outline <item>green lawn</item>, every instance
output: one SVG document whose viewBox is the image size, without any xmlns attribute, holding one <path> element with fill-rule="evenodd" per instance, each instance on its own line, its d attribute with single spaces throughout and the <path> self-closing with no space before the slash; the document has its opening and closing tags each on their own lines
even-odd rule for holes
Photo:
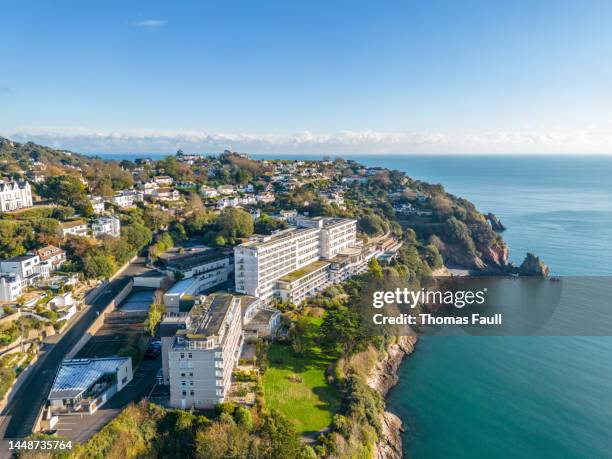
<svg viewBox="0 0 612 459">
<path fill-rule="evenodd" d="M 273 343 L 269 350 L 269 367 L 263 377 L 265 402 L 267 406 L 278 410 L 295 423 L 296 427 L 301 434 L 307 434 L 320 431 L 326 428 L 331 424 L 334 413 L 338 411 L 340 404 L 340 395 L 335 387 L 327 383 L 325 376 L 326 370 L 335 357 L 327 354 L 311 340 L 307 340 L 306 350 L 300 354 L 295 354 L 290 346 Z M 318 319 L 313 319 L 313 326 L 318 326 Z"/>
</svg>

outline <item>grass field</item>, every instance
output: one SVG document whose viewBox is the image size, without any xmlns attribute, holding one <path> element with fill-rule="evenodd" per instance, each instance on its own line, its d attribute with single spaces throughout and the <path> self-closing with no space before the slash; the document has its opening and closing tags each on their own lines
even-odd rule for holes
<svg viewBox="0 0 612 459">
<path fill-rule="evenodd" d="M 327 354 L 307 335 L 305 350 L 302 354 L 295 354 L 291 346 L 274 343 L 269 348 L 269 367 L 264 375 L 264 394 L 267 407 L 278 410 L 295 423 L 296 427 L 301 434 L 306 435 L 323 430 L 331 424 L 333 416 L 338 410 L 340 406 L 340 395 L 335 387 L 327 383 L 325 375 L 326 370 L 336 357 Z M 313 319 L 313 327 L 318 327 L 320 320 Z"/>
</svg>

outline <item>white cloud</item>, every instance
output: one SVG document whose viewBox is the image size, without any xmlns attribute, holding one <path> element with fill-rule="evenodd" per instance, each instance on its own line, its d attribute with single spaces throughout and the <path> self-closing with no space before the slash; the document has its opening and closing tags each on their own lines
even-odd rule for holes
<svg viewBox="0 0 612 459">
<path fill-rule="evenodd" d="M 161 27 L 165 25 L 167 21 L 155 19 L 148 19 L 146 20 L 141 20 L 134 22 L 134 25 L 140 27 L 152 29 Z"/>
<path fill-rule="evenodd" d="M 17 141 L 30 141 L 83 152 L 160 152 L 171 153 L 179 148 L 186 151 L 213 152 L 229 149 L 257 153 L 297 153 L 344 154 L 377 153 L 393 154 L 422 153 L 474 153 L 478 154 L 495 153 L 612 153 L 612 123 L 602 127 L 592 126 L 582 129 L 565 129 L 557 127 L 538 131 L 534 129 L 460 134 L 450 134 L 438 132 L 383 132 L 371 130 L 358 131 L 346 130 L 333 133 L 317 133 L 303 131 L 292 134 L 264 134 L 224 132 L 212 133 L 200 131 L 97 131 L 85 128 L 63 128 L 47 127 L 27 128 L 3 134 Z"/>
</svg>

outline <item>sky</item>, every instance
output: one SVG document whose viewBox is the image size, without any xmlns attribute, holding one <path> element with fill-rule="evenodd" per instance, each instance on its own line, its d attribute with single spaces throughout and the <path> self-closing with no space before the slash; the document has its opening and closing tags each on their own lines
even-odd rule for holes
<svg viewBox="0 0 612 459">
<path fill-rule="evenodd" d="M 612 1 L 470 1 L 405 0 L 400 2 L 319 1 L 111 1 L 98 2 L 21 0 L 3 3 L 0 31 L 0 135 L 20 141 L 27 140 L 86 153 L 125 152 L 172 152 L 179 148 L 194 152 L 215 152 L 226 149 L 259 153 L 386 153 L 612 153 Z"/>
</svg>

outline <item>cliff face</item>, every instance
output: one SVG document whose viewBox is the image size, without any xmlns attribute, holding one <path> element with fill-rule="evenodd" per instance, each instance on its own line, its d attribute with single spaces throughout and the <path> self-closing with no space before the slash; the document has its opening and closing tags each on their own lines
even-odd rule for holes
<svg viewBox="0 0 612 459">
<path fill-rule="evenodd" d="M 390 347 L 386 358 L 377 364 L 367 381 L 369 386 L 379 391 L 384 398 L 389 391 L 398 381 L 397 372 L 405 356 L 413 352 L 417 340 L 417 336 L 403 336 L 398 338 L 398 342 Z M 382 428 L 382 434 L 380 439 L 376 446 L 374 453 L 374 459 L 401 459 L 403 455 L 401 434 L 402 428 L 401 420 L 397 416 L 385 410 L 381 420 Z"/>
<path fill-rule="evenodd" d="M 508 247 L 504 240 L 500 238 L 492 245 L 488 247 L 479 247 L 478 249 L 481 253 L 481 258 L 489 267 L 493 266 L 499 268 L 503 268 L 508 265 L 509 251 Z"/>
<path fill-rule="evenodd" d="M 476 248 L 480 255 L 472 254 L 457 246 L 452 244 L 444 243 L 439 247 L 439 249 L 446 263 L 452 265 L 456 265 L 467 268 L 484 271 L 491 268 L 495 269 L 504 268 L 508 265 L 509 251 L 507 246 L 503 239 L 500 239 L 490 246 L 477 246 Z"/>
</svg>

